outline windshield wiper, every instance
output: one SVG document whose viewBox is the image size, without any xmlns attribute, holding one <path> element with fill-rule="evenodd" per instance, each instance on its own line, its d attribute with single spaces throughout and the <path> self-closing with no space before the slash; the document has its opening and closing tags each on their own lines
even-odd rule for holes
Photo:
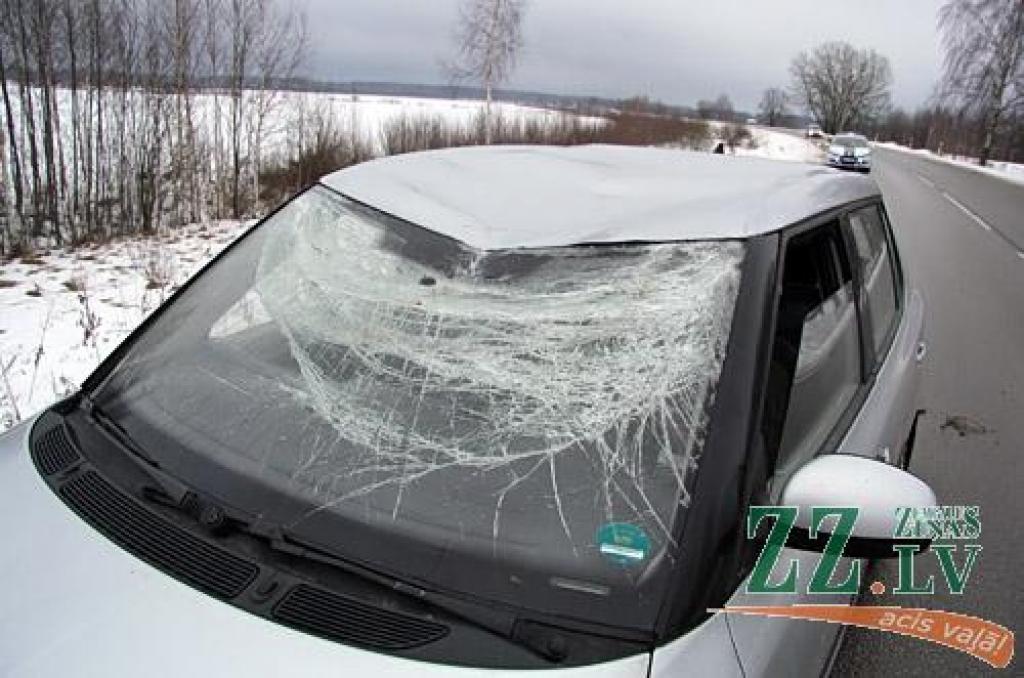
<svg viewBox="0 0 1024 678">
<path fill-rule="evenodd" d="M 294 557 L 313 561 L 333 567 L 389 590 L 425 603 L 431 607 L 449 614 L 525 648 L 549 662 L 558 663 L 564 660 L 568 653 L 568 640 L 554 628 L 534 623 L 515 614 L 493 606 L 473 602 L 454 596 L 433 591 L 332 554 L 312 545 L 304 543 L 301 539 L 284 531 L 261 529 L 246 525 L 239 527 L 246 533 L 264 540 L 274 550 Z"/>
<path fill-rule="evenodd" d="M 132 438 L 129 433 L 92 400 L 88 395 L 81 395 L 81 408 L 85 414 L 126 452 L 126 457 L 134 463 L 152 482 L 153 486 L 144 489 L 144 494 L 150 498 L 172 506 L 181 506 L 187 503 L 187 499 L 192 492 L 189 487 L 163 470 L 158 462 L 142 449 Z"/>
<path fill-rule="evenodd" d="M 83 394 L 81 406 L 86 415 L 126 451 L 126 455 L 147 477 L 152 484 L 143 487 L 144 498 L 187 515 L 217 535 L 240 532 L 260 540 L 273 550 L 297 558 L 316 562 L 332 567 L 398 594 L 414 599 L 492 633 L 529 650 L 549 662 L 560 663 L 568 655 L 568 644 L 565 637 L 547 626 L 534 623 L 515 614 L 501 609 L 429 590 L 322 550 L 277 527 L 264 524 L 254 524 L 241 515 L 235 515 L 216 503 L 202 497 L 187 485 L 169 474 L 111 417 L 87 396 Z"/>
</svg>

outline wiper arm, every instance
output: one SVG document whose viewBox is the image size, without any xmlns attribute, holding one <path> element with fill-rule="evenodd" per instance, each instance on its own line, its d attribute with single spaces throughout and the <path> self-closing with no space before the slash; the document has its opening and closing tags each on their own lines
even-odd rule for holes
<svg viewBox="0 0 1024 678">
<path fill-rule="evenodd" d="M 87 395 L 81 397 L 81 407 L 85 414 L 126 452 L 126 457 L 134 463 L 155 485 L 149 489 L 150 498 L 172 506 L 179 506 L 184 504 L 187 498 L 192 492 L 189 487 L 163 470 L 158 462 L 147 453 L 132 438 L 128 432 L 106 413 Z"/>
<path fill-rule="evenodd" d="M 515 614 L 426 589 L 324 551 L 317 547 L 303 543 L 300 539 L 284 532 L 266 531 L 245 526 L 241 530 L 251 535 L 262 538 L 274 550 L 296 557 L 323 563 L 400 594 L 420 601 L 527 649 L 546 660 L 555 663 L 563 661 L 568 654 L 568 644 L 565 637 L 557 634 L 523 633 L 518 623 L 522 620 Z"/>
<path fill-rule="evenodd" d="M 143 496 L 149 500 L 184 513 L 217 534 L 238 531 L 261 540 L 273 550 L 298 558 L 325 564 L 404 596 L 417 600 L 512 642 L 553 663 L 562 662 L 567 655 L 568 645 L 564 636 L 538 631 L 532 633 L 524 632 L 518 615 L 429 590 L 327 552 L 275 527 L 264 524 L 254 525 L 241 516 L 229 515 L 223 507 L 199 497 L 195 491 L 166 472 L 123 428 L 85 394 L 80 405 L 90 419 L 121 446 L 127 452 L 127 456 L 154 484 L 143 488 Z"/>
</svg>

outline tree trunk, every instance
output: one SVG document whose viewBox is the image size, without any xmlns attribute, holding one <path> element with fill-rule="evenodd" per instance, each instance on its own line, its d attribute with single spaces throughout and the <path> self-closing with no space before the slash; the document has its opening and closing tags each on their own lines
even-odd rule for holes
<svg viewBox="0 0 1024 678">
<path fill-rule="evenodd" d="M 42 91 L 43 103 L 42 125 L 43 129 L 43 146 L 46 176 L 46 209 L 52 236 L 58 245 L 62 243 L 61 224 L 58 199 L 59 179 L 57 164 L 55 138 L 56 109 L 54 100 L 52 52 L 52 35 L 50 31 L 50 17 L 46 15 L 44 2 L 37 2 L 36 7 L 34 39 L 36 44 L 36 53 L 37 73 Z"/>
<path fill-rule="evenodd" d="M 18 223 L 11 225 L 17 228 L 20 237 L 24 235 L 21 231 L 21 225 L 20 221 L 23 214 L 23 191 L 21 167 L 17 144 L 11 102 L 8 88 L 7 77 L 3 55 L 2 46 L 0 44 L 0 89 L 3 99 L 10 160 L 10 164 L 13 174 L 11 181 L 14 190 L 13 217 Z"/>
<path fill-rule="evenodd" d="M 978 158 L 978 165 L 983 167 L 987 165 L 990 157 L 993 144 L 994 135 L 993 131 L 995 126 L 990 125 L 986 127 L 983 143 Z"/>
<path fill-rule="evenodd" d="M 28 69 L 29 65 L 29 56 L 28 49 L 29 41 L 25 21 L 25 15 L 24 4 L 19 0 L 17 4 L 18 26 L 18 37 L 21 61 L 21 77 L 20 81 L 21 107 L 23 126 L 28 138 L 30 160 L 32 176 L 33 234 L 37 236 L 43 235 L 40 200 L 42 196 L 42 183 L 39 165 L 39 159 L 36 135 L 34 106 Z"/>
<path fill-rule="evenodd" d="M 73 238 L 81 238 L 77 230 L 77 222 L 80 211 L 80 192 L 79 147 L 80 129 L 78 99 L 78 88 L 77 55 L 74 23 L 70 0 L 66 0 L 64 8 L 68 43 L 68 49 L 70 77 L 71 119 L 72 166 L 71 171 L 71 215 L 70 222 Z"/>
<path fill-rule="evenodd" d="M 489 81 L 485 84 L 486 94 L 484 121 L 484 130 L 485 144 L 489 146 L 492 142 L 492 87 Z"/>
</svg>

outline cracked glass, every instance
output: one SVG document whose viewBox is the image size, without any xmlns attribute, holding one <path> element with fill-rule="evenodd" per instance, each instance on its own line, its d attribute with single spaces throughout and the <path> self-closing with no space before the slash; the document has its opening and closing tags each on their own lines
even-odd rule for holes
<svg viewBox="0 0 1024 678">
<path fill-rule="evenodd" d="M 482 252 L 316 187 L 294 200 L 255 229 L 181 293 L 136 342 L 102 389 L 106 407 L 170 471 L 259 520 L 315 533 L 317 542 L 345 555 L 432 586 L 578 616 L 585 598 L 616 624 L 650 624 L 660 601 L 645 592 L 643 604 L 615 612 L 623 599 L 634 603 L 655 571 L 670 566 L 679 548 L 678 527 L 689 504 L 736 303 L 744 245 L 734 241 L 579 246 Z"/>
</svg>

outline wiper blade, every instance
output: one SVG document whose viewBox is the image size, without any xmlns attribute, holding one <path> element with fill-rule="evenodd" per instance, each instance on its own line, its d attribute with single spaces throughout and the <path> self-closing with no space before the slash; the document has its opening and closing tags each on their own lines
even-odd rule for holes
<svg viewBox="0 0 1024 678">
<path fill-rule="evenodd" d="M 532 624 L 513 613 L 430 590 L 335 555 L 309 544 L 277 527 L 261 523 L 254 524 L 242 516 L 233 515 L 216 503 L 202 498 L 192 489 L 166 472 L 122 427 L 87 396 L 82 396 L 81 406 L 86 415 L 126 451 L 126 455 L 153 483 L 143 488 L 143 496 L 149 500 L 184 513 L 215 533 L 221 535 L 234 531 L 241 532 L 262 541 L 275 551 L 298 558 L 322 563 L 401 595 L 417 600 L 525 648 L 549 662 L 558 663 L 564 660 L 569 652 L 565 636 L 540 630 L 548 627 Z M 530 628 L 524 631 L 525 621 Z"/>
<path fill-rule="evenodd" d="M 568 653 L 568 644 L 565 637 L 556 633 L 524 633 L 520 623 L 525 621 L 516 614 L 427 589 L 327 552 L 315 546 L 304 544 L 302 540 L 284 532 L 258 529 L 247 526 L 240 528 L 251 535 L 263 538 L 273 550 L 299 558 L 315 561 L 335 568 L 405 596 L 421 601 L 434 608 L 454 616 L 470 624 L 495 634 L 528 650 L 548 661 L 555 663 L 563 661 Z"/>
<path fill-rule="evenodd" d="M 146 493 L 149 497 L 166 504 L 177 506 L 185 504 L 186 499 L 192 492 L 189 487 L 163 470 L 158 462 L 133 440 L 129 433 L 104 411 L 87 395 L 81 397 L 81 407 L 85 414 L 126 452 L 126 457 L 134 463 L 154 484 Z"/>
</svg>

